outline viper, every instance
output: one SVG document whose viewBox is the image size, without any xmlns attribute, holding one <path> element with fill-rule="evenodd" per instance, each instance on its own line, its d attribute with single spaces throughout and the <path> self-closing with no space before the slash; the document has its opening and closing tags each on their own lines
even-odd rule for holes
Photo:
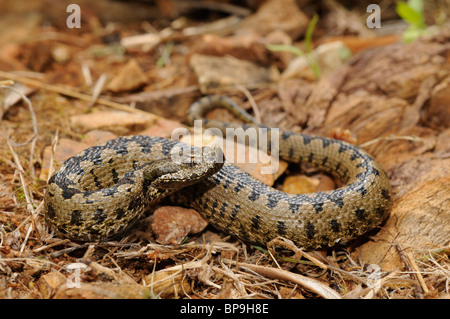
<svg viewBox="0 0 450 319">
<path fill-rule="evenodd" d="M 232 164 L 223 161 L 223 152 L 218 148 L 198 148 L 188 146 L 180 142 L 159 137 L 137 135 L 117 138 L 100 145 L 91 147 L 65 161 L 59 170 L 49 179 L 45 199 L 45 218 L 52 229 L 62 236 L 81 241 L 96 241 L 109 239 L 129 229 L 139 218 L 147 207 L 156 205 L 166 198 L 176 204 L 193 208 L 206 217 L 213 226 L 250 243 L 264 245 L 279 236 L 292 240 L 296 245 L 309 249 L 330 246 L 355 238 L 378 226 L 387 218 L 391 205 L 390 181 L 382 168 L 370 155 L 357 147 L 340 140 L 283 131 L 277 137 L 278 157 L 290 162 L 315 166 L 326 171 L 343 181 L 346 185 L 336 190 L 294 195 L 285 193 L 264 184 Z M 215 127 L 226 133 L 226 128 L 249 127 L 267 128 L 227 97 L 214 95 L 202 98 L 192 105 L 188 114 L 188 121 L 202 120 L 204 127 Z M 204 119 L 205 114 L 216 108 L 225 108 L 248 124 L 239 125 Z M 272 151 L 271 145 L 265 145 L 268 152 Z"/>
</svg>

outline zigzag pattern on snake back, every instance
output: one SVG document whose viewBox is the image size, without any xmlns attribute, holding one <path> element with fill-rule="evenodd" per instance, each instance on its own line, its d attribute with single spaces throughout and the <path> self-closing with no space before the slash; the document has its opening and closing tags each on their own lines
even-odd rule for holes
<svg viewBox="0 0 450 319">
<path fill-rule="evenodd" d="M 233 165 L 227 163 L 206 168 L 201 163 L 178 167 L 170 161 L 170 152 L 181 143 L 162 138 L 143 136 L 122 137 L 88 149 L 65 162 L 63 166 L 50 180 L 45 198 L 46 208 L 46 220 L 59 234 L 77 240 L 104 240 L 127 229 L 137 220 L 146 205 L 158 203 L 166 195 L 175 203 L 194 208 L 205 216 L 215 227 L 249 242 L 265 245 L 271 240 L 279 236 L 292 240 L 295 244 L 308 249 L 334 245 L 338 242 L 352 239 L 380 225 L 387 217 L 391 204 L 390 183 L 384 171 L 373 158 L 358 148 L 342 141 L 284 131 L 279 137 L 279 156 L 287 161 L 314 165 L 342 179 L 347 184 L 337 190 L 307 194 L 293 195 L 282 192 L 263 184 Z M 209 96 L 198 101 L 192 105 L 189 115 L 190 122 L 202 118 L 205 113 L 217 107 L 223 107 L 252 125 L 262 127 L 247 113 L 227 98 L 219 96 Z M 225 129 L 236 125 L 221 122 L 204 120 L 204 126 Z M 171 179 L 169 190 L 163 185 L 161 179 Z M 173 181 L 173 174 L 178 174 L 177 181 Z"/>
</svg>

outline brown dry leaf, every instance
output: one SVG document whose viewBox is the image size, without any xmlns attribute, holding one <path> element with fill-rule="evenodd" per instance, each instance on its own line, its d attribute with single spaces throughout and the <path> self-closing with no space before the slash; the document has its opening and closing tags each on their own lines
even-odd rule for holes
<svg viewBox="0 0 450 319">
<path fill-rule="evenodd" d="M 357 140 L 356 139 L 348 129 L 343 129 L 339 127 L 336 127 L 329 131 L 328 136 L 331 138 L 341 140 L 351 144 L 356 144 L 357 142 Z"/>
<path fill-rule="evenodd" d="M 72 127 L 80 132 L 85 132 L 93 130 L 107 130 L 119 135 L 130 135 L 130 133 L 140 131 L 154 124 L 159 118 L 157 116 L 150 113 L 146 114 L 137 114 L 120 111 L 100 111 L 87 114 L 78 114 L 71 117 L 70 121 Z"/>
<path fill-rule="evenodd" d="M 129 91 L 134 90 L 145 85 L 148 81 L 147 77 L 140 67 L 138 63 L 135 59 L 131 59 L 126 65 L 119 70 L 118 74 L 113 77 L 107 85 L 107 89 L 115 93 Z"/>
<path fill-rule="evenodd" d="M 284 181 L 282 187 L 282 191 L 291 194 L 300 194 L 331 190 L 335 189 L 336 185 L 333 180 L 333 179 L 324 174 L 317 174 L 317 175 L 310 177 L 303 175 L 295 175 L 287 176 Z"/>
<path fill-rule="evenodd" d="M 209 223 L 198 213 L 194 210 L 173 206 L 164 206 L 155 210 L 153 216 L 152 229 L 156 237 L 156 241 L 161 244 L 166 244 L 177 245 L 181 243 L 188 234 L 193 234 L 201 232 Z"/>
<path fill-rule="evenodd" d="M 222 91 L 234 89 L 239 86 L 243 86 L 249 89 L 261 87 L 276 81 L 279 76 L 278 71 L 273 68 L 266 68 L 259 66 L 252 62 L 240 60 L 230 56 L 223 57 L 219 57 L 196 54 L 193 54 L 190 59 L 190 64 L 195 73 L 202 93 L 218 91 Z"/>
<path fill-rule="evenodd" d="M 396 199 L 389 218 L 378 234 L 369 242 L 360 247 L 360 253 L 363 260 L 367 263 L 375 263 L 387 270 L 401 269 L 402 263 L 397 253 L 393 247 L 392 243 L 400 244 L 405 250 L 414 252 L 429 249 L 430 245 L 437 246 L 446 246 L 450 237 L 450 201 L 450 188 L 445 186 L 450 185 L 449 169 L 450 165 L 450 159 L 430 161 L 423 157 L 421 166 L 416 165 L 405 171 L 402 175 L 412 177 L 410 181 L 401 184 L 401 193 Z M 415 178 L 419 171 L 425 172 L 419 178 Z M 402 188 L 409 184 L 409 189 L 405 192 Z"/>
<path fill-rule="evenodd" d="M 424 108 L 424 113 L 423 115 L 424 121 L 432 127 L 441 128 L 446 128 L 450 127 L 450 113 L 449 109 L 450 103 L 450 76 L 448 76 L 436 85 L 431 93 L 430 101 L 428 106 Z"/>
<path fill-rule="evenodd" d="M 283 183 L 282 187 L 282 191 L 291 194 L 297 194 L 310 193 L 315 192 L 320 182 L 317 178 L 312 178 L 302 175 L 293 175 L 291 176 L 287 176 Z"/>
<path fill-rule="evenodd" d="M 266 35 L 279 29 L 289 35 L 292 39 L 296 39 L 305 32 L 309 21 L 308 17 L 300 10 L 295 0 L 269 0 L 262 4 L 257 12 L 244 19 L 241 24 L 238 32 L 242 34 L 251 33 L 257 33 L 261 35 Z"/>
<path fill-rule="evenodd" d="M 165 271 L 163 270 L 146 276 L 144 279 L 146 283 L 146 293 L 152 296 L 157 296 L 163 298 L 179 298 L 187 294 L 191 293 L 191 287 L 189 283 L 186 279 L 183 272 L 179 271 Z"/>
</svg>

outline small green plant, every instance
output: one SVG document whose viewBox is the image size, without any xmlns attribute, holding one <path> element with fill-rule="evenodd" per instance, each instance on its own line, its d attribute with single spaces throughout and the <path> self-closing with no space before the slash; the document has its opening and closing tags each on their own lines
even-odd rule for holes
<svg viewBox="0 0 450 319">
<path fill-rule="evenodd" d="M 427 33 L 427 27 L 425 21 L 424 13 L 423 0 L 408 0 L 407 2 L 399 1 L 396 6 L 397 13 L 404 21 L 408 23 L 409 27 L 403 34 L 403 43 L 409 43 L 414 41 Z"/>
<path fill-rule="evenodd" d="M 168 42 L 164 48 L 164 49 L 161 56 L 156 62 L 156 66 L 162 68 L 160 67 L 164 67 L 170 60 L 170 57 L 172 53 L 174 44 L 171 40 L 170 42 Z"/>
<path fill-rule="evenodd" d="M 313 50 L 312 45 L 312 35 L 319 18 L 317 14 L 315 14 L 309 23 L 305 33 L 305 44 L 306 54 L 300 49 L 292 45 L 286 45 L 270 44 L 266 45 L 266 49 L 276 52 L 288 52 L 298 56 L 301 56 L 305 57 L 313 70 L 315 77 L 318 78 L 320 77 L 320 71 L 318 63 L 316 59 L 312 53 Z"/>
</svg>

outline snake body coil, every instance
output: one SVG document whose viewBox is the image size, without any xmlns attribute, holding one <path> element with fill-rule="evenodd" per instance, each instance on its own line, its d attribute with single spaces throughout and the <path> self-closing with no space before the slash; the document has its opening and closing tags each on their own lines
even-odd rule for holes
<svg viewBox="0 0 450 319">
<path fill-rule="evenodd" d="M 158 203 L 163 198 L 169 195 L 172 202 L 193 208 L 200 212 L 217 228 L 239 237 L 245 241 L 264 245 L 277 236 L 288 238 L 298 245 L 310 249 L 322 246 L 331 246 L 342 240 L 348 240 L 360 235 L 377 226 L 387 217 L 391 204 L 390 183 L 383 169 L 365 152 L 347 143 L 337 140 L 284 131 L 279 138 L 279 156 L 290 162 L 311 164 L 327 171 L 338 177 L 346 183 L 344 187 L 331 191 L 294 195 L 282 192 L 263 184 L 233 165 L 220 163 L 222 154 L 215 149 L 205 156 L 205 150 L 201 161 L 184 164 L 173 163 L 170 155 L 181 143 L 158 137 L 142 136 L 120 137 L 99 146 L 94 146 L 71 158 L 51 177 L 45 198 L 47 222 L 61 235 L 77 240 L 89 241 L 106 239 L 129 228 L 144 210 L 146 206 Z M 261 127 L 252 117 L 228 99 L 220 96 L 205 97 L 192 105 L 189 116 L 191 122 L 202 117 L 204 113 L 218 107 L 227 108 L 245 121 Z M 233 125 L 227 123 L 204 120 L 204 126 L 224 129 Z M 205 157 L 216 160 L 206 162 Z"/>
</svg>

